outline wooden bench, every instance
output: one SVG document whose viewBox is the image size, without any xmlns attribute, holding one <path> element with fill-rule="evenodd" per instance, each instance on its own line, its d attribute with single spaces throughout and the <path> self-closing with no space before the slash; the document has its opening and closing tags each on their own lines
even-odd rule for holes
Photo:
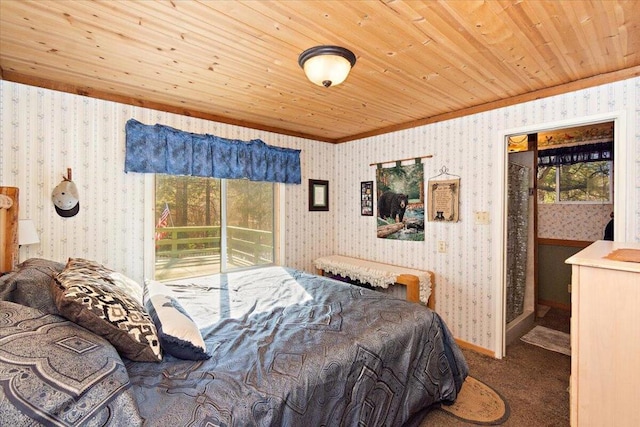
<svg viewBox="0 0 640 427">
<path fill-rule="evenodd" d="M 425 270 L 420 270 L 339 255 L 332 255 L 319 258 L 313 261 L 319 275 L 324 275 L 325 272 L 338 275 L 363 282 L 375 287 L 387 288 L 391 284 L 399 284 L 406 286 L 406 300 L 414 302 L 420 302 L 435 310 L 435 299 L 433 273 Z"/>
</svg>

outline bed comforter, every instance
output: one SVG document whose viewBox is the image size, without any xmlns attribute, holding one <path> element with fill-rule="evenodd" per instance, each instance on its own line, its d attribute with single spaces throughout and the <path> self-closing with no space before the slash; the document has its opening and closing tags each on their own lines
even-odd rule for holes
<svg viewBox="0 0 640 427">
<path fill-rule="evenodd" d="M 468 372 L 467 364 L 442 319 L 428 308 L 377 292 L 287 268 L 269 267 L 260 269 L 177 282 L 169 285 L 179 301 L 194 319 L 203 333 L 210 359 L 202 361 L 185 361 L 166 355 L 161 363 L 125 362 L 140 413 L 147 426 L 400 426 L 422 409 L 438 402 L 453 402 Z"/>
</svg>

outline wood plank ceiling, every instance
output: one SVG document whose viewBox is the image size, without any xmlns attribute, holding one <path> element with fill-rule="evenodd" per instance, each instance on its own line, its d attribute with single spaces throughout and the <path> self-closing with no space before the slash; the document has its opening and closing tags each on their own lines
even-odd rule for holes
<svg viewBox="0 0 640 427">
<path fill-rule="evenodd" d="M 0 0 L 0 72 L 3 79 L 333 143 L 384 133 L 585 87 L 640 75 L 640 7 L 638 1 L 593 0 L 589 1 L 528 0 L 446 1 L 192 1 L 184 0 L 150 1 L 115 0 L 93 1 L 39 0 Z M 344 84 L 326 89 L 309 83 L 297 63 L 298 55 L 309 47 L 323 44 L 341 45 L 355 52 L 358 61 Z"/>
</svg>

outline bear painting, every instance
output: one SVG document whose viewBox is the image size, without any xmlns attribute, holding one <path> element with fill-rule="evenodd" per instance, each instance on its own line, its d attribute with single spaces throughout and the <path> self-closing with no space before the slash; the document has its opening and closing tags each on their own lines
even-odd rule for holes
<svg viewBox="0 0 640 427">
<path fill-rule="evenodd" d="M 423 164 L 419 162 L 413 164 L 401 165 L 399 160 L 394 167 L 376 167 L 376 199 L 377 205 L 376 236 L 383 239 L 413 241 L 424 241 L 424 175 Z"/>
<path fill-rule="evenodd" d="M 403 221 L 404 216 L 408 203 L 408 196 L 404 194 L 387 191 L 380 196 L 378 200 L 378 216 L 383 219 L 390 218 L 399 223 Z"/>
</svg>

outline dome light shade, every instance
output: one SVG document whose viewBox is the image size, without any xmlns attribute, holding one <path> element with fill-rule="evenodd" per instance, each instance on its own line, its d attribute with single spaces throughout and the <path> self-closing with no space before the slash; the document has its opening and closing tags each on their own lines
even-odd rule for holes
<svg viewBox="0 0 640 427">
<path fill-rule="evenodd" d="M 335 86 L 343 82 L 347 77 L 352 67 L 355 65 L 356 59 L 355 55 L 349 50 L 344 47 L 323 45 L 310 48 L 301 53 L 298 60 L 299 65 L 302 67 L 308 79 L 313 83 L 317 85 L 326 87 Z"/>
</svg>

